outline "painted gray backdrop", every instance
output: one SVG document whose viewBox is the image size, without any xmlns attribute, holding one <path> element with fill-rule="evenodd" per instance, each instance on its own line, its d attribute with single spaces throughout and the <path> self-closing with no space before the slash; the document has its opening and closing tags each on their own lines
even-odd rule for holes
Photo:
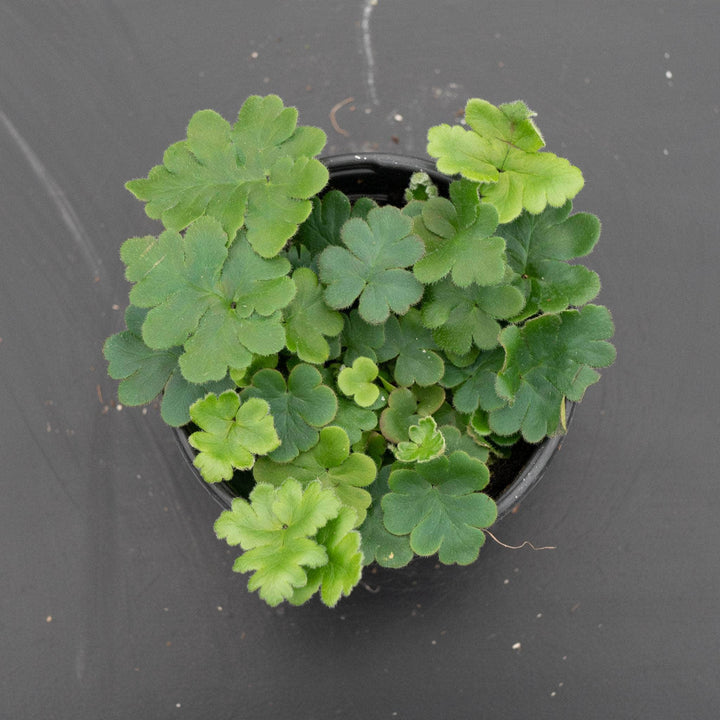
<svg viewBox="0 0 720 720">
<path fill-rule="evenodd" d="M 0 716 L 4 718 L 214 718 L 412 718 L 713 718 L 720 703 L 718 431 L 718 325 L 720 92 L 720 5 L 715 1 L 347 0 L 203 0 L 2 0 L 0 7 L 0 441 L 3 465 L 0 510 Z M 379 572 L 332 612 L 320 605 L 270 610 L 230 571 L 233 555 L 211 532 L 218 508 L 194 481 L 157 409 L 120 409 L 100 351 L 104 338 L 120 329 L 128 290 L 118 252 L 124 238 L 158 231 L 122 185 L 155 165 L 197 108 L 213 107 L 231 120 L 248 94 L 274 92 L 299 108 L 301 123 L 321 125 L 329 134 L 328 152 L 383 150 L 423 156 L 427 126 L 454 120 L 468 97 L 482 96 L 496 103 L 522 98 L 535 110 L 549 147 L 583 168 L 587 183 L 575 206 L 601 216 L 604 235 L 589 262 L 605 282 L 600 299 L 615 314 L 618 361 L 589 392 L 547 477 L 519 510 L 495 529 L 503 542 L 558 546 L 555 551 L 509 550 L 489 543 L 474 566 L 436 568 L 433 561 L 414 564 L 406 573 Z"/>
</svg>

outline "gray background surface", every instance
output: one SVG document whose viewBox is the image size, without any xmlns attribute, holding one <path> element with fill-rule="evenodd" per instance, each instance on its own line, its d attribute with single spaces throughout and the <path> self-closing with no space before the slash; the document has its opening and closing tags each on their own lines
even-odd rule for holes
<svg viewBox="0 0 720 720">
<path fill-rule="evenodd" d="M 3 0 L 0 9 L 0 441 L 3 463 L 0 511 L 0 718 L 460 718 L 714 718 L 720 705 L 718 402 L 719 132 L 720 6 L 717 2 L 393 0 L 370 2 L 218 0 Z M 300 123 L 321 125 L 329 134 L 328 152 L 379 150 L 423 156 L 427 126 L 453 121 L 468 97 L 481 96 L 497 103 L 522 98 L 535 110 L 549 147 L 583 169 L 587 184 L 574 206 L 601 216 L 604 235 L 588 263 L 605 281 L 600 299 L 615 314 L 618 360 L 577 410 L 569 436 L 537 491 L 494 530 L 504 542 L 558 546 L 554 551 L 510 550 L 489 543 L 474 566 L 437 568 L 433 561 L 415 563 L 404 573 L 379 572 L 331 612 L 316 602 L 302 608 L 268 609 L 230 569 L 234 554 L 211 531 L 218 509 L 193 479 L 157 409 L 120 409 L 100 351 L 104 338 L 122 328 L 128 289 L 117 250 L 124 238 L 158 231 L 122 184 L 149 171 L 199 108 L 212 107 L 231 120 L 248 94 L 275 92 L 300 109 Z M 331 109 L 351 97 L 335 114 L 339 132 L 330 123 Z"/>
</svg>

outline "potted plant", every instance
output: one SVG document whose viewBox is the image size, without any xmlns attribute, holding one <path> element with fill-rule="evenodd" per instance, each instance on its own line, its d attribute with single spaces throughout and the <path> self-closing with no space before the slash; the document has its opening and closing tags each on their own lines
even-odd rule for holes
<svg viewBox="0 0 720 720">
<path fill-rule="evenodd" d="M 572 213 L 572 199 L 584 185 L 580 170 L 547 150 L 525 102 L 497 106 L 476 98 L 467 103 L 463 124 L 430 128 L 427 149 L 437 166 L 360 158 L 357 171 L 349 159 L 318 161 L 327 138 L 321 129 L 297 125 L 297 112 L 273 95 L 249 97 L 232 126 L 212 110 L 199 111 L 189 122 L 187 138 L 168 147 L 162 164 L 126 186 L 166 228 L 158 236 L 132 237 L 120 248 L 130 288 L 125 330 L 108 338 L 103 348 L 122 403 L 137 406 L 161 397 L 161 416 L 170 425 L 184 430 L 197 469 L 208 484 L 235 482 L 235 496 L 214 524 L 216 536 L 243 549 L 233 568 L 250 574 L 248 586 L 270 604 L 303 603 L 316 593 L 332 607 L 359 582 L 364 564 L 404 567 L 415 555 L 437 555 L 442 563 L 473 563 L 498 512 L 490 481 L 511 458 L 566 431 L 566 411 L 615 359 L 609 310 L 591 302 L 601 289 L 597 274 L 572 261 L 591 252 L 600 234 L 599 220 L 586 212 Z M 404 182 L 387 194 L 382 176 L 398 173 Z"/>
</svg>

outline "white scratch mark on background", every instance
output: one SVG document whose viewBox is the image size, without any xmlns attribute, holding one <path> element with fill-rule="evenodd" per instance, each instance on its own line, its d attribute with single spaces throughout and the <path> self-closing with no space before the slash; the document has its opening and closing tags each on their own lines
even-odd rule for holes
<svg viewBox="0 0 720 720">
<path fill-rule="evenodd" d="M 375 66 L 370 33 L 370 18 L 373 10 L 378 4 L 379 0 L 366 0 L 363 10 L 363 15 L 361 24 L 362 32 L 363 47 L 365 55 L 367 68 L 367 84 L 371 100 L 375 106 L 379 105 L 375 84 Z"/>
<path fill-rule="evenodd" d="M 80 250 L 94 277 L 98 277 L 102 263 L 95 251 L 89 237 L 83 227 L 77 214 L 65 194 L 44 165 L 4 112 L 0 109 L 0 119 L 16 144 L 30 165 L 33 171 L 49 195 L 76 244 Z"/>
</svg>

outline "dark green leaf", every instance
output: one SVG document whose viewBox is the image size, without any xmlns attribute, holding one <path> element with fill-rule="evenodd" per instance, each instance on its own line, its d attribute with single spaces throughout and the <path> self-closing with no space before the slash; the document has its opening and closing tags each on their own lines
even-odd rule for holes
<svg viewBox="0 0 720 720">
<path fill-rule="evenodd" d="M 345 247 L 331 246 L 326 248 L 319 257 L 320 276 L 323 283 L 327 285 L 325 292 L 326 302 L 332 307 L 338 309 L 346 308 L 359 298 L 359 314 L 366 321 L 373 324 L 383 323 L 391 312 L 403 314 L 422 297 L 423 287 L 406 268 L 416 262 L 423 254 L 423 242 L 412 233 L 412 222 L 396 208 L 387 206 L 373 209 L 368 213 L 367 221 L 353 217 L 344 224 L 342 231 L 342 239 Z"/>
<path fill-rule="evenodd" d="M 311 365 L 298 364 L 289 373 L 287 385 L 280 371 L 269 369 L 262 369 L 254 375 L 251 385 L 241 392 L 241 398 L 257 397 L 266 400 L 270 407 L 276 430 L 281 441 L 280 447 L 269 453 L 269 457 L 278 462 L 286 462 L 297 456 L 300 452 L 308 450 L 318 442 L 318 429 L 332 421 L 337 410 L 337 400 L 333 391 L 322 383 L 322 377 L 319 371 Z"/>
</svg>

